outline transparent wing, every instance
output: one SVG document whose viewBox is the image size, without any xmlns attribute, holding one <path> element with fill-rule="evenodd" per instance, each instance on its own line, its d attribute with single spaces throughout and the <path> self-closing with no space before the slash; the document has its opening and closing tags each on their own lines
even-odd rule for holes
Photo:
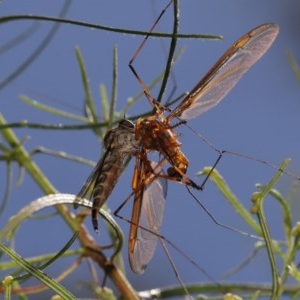
<svg viewBox="0 0 300 300">
<path fill-rule="evenodd" d="M 81 198 L 85 198 L 88 192 L 91 191 L 92 193 L 91 189 L 94 184 L 97 177 L 99 173 L 102 169 L 105 161 L 105 159 L 109 153 L 108 154 L 108 150 L 107 150 L 97 164 L 93 170 L 77 195 L 75 201 L 78 199 L 78 200 Z M 76 210 L 79 206 L 79 204 L 78 203 L 74 203 L 74 207 Z"/>
<path fill-rule="evenodd" d="M 170 114 L 168 117 L 169 121 L 174 118 L 179 117 L 186 120 L 197 117 L 217 105 L 236 84 L 242 76 L 269 48 L 271 46 L 277 35 L 279 30 L 278 25 L 269 23 L 271 24 L 264 24 L 252 30 L 243 36 L 230 47 L 211 69 L 204 77 L 175 109 Z"/>
<path fill-rule="evenodd" d="M 94 187 L 95 183 L 98 179 L 101 174 L 106 177 L 113 189 L 116 182 L 120 176 L 124 167 L 125 162 L 130 156 L 130 154 L 125 154 L 121 152 L 116 149 L 112 149 L 114 150 L 108 149 L 110 150 L 106 150 L 102 157 L 93 170 L 77 195 L 75 201 L 80 201 L 80 198 L 87 198 L 87 194 L 93 195 Z M 74 207 L 76 210 L 79 206 L 79 204 L 75 202 Z M 113 178 L 114 184 L 112 181 L 110 178 Z"/>
<path fill-rule="evenodd" d="M 158 239 L 158 237 L 155 233 L 159 234 L 163 219 L 167 189 L 167 181 L 165 178 L 159 177 L 152 173 L 147 172 L 145 166 L 141 160 L 139 171 L 140 186 L 136 189 L 132 216 L 129 239 L 129 260 L 131 267 L 134 272 L 139 274 L 143 272 L 151 259 L 152 259 Z M 149 185 L 143 185 L 142 179 L 146 178 L 150 181 L 153 180 Z M 156 164 L 152 162 L 152 168 L 155 168 Z M 159 174 L 163 174 L 162 170 Z"/>
</svg>

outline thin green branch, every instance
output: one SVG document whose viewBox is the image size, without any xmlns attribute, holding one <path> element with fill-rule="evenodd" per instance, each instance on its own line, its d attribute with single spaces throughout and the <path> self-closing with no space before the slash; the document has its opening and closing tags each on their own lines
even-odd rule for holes
<svg viewBox="0 0 300 300">
<path fill-rule="evenodd" d="M 30 155 L 22 145 L 18 138 L 11 129 L 7 128 L 1 131 L 3 136 L 14 151 L 14 158 L 18 163 L 24 167 L 29 174 L 35 181 L 45 194 L 55 194 L 56 191 L 54 187 L 47 178 L 41 171 L 37 165 L 31 160 Z M 94 242 L 90 237 L 85 228 L 81 226 L 81 230 L 78 238 L 82 246 L 87 248 L 87 255 L 91 256 L 105 271 L 106 273 L 116 285 L 122 294 L 129 297 L 129 299 L 135 299 L 135 293 L 123 274 L 113 265 L 107 265 L 107 259 L 98 251 L 92 250 L 97 247 Z M 56 208 L 74 232 L 79 230 L 77 221 L 71 215 L 68 208 L 56 201 Z M 5 124 L 6 121 L 0 112 L 0 124 Z M 3 237 L 3 231 L 2 234 L 2 239 Z"/>
<path fill-rule="evenodd" d="M 0 83 L 0 90 L 2 89 L 13 80 L 28 68 L 32 63 L 43 51 L 48 45 L 58 30 L 61 24 L 57 23 L 53 25 L 53 26 L 49 32 L 46 36 L 38 46 L 29 56 L 24 62 L 20 64 L 16 70 L 14 71 L 1 82 Z M 72 2 L 73 1 L 67 0 L 65 0 L 65 4 L 63 6 L 59 15 L 62 17 L 67 13 Z M 5 22 L 6 17 L 2 18 L 0 18 L 0 24 Z M 8 18 L 9 21 L 14 21 L 14 19 L 9 17 Z"/>
<path fill-rule="evenodd" d="M 269 259 L 272 272 L 272 281 L 273 283 L 271 299 L 279 299 L 283 289 L 281 280 L 279 278 L 278 270 L 275 258 L 274 253 L 271 236 L 268 227 L 264 213 L 263 205 L 265 198 L 270 192 L 273 187 L 282 175 L 284 170 L 287 166 L 290 161 L 289 159 L 286 159 L 281 165 L 279 169 L 267 185 L 263 189 L 262 191 L 254 194 L 253 193 L 252 200 L 254 204 L 251 210 L 257 215 L 262 231 L 263 236 L 265 241 Z"/>
<path fill-rule="evenodd" d="M 70 239 L 64 246 L 60 251 L 51 257 L 44 263 L 37 268 L 40 270 L 42 270 L 48 267 L 49 266 L 58 259 L 63 256 L 63 255 L 75 241 L 78 235 L 78 233 L 74 233 Z M 15 280 L 21 281 L 26 279 L 32 276 L 31 272 L 27 274 L 23 275 L 15 278 Z M 25 260 L 28 262 L 29 262 L 27 259 Z"/>
<path fill-rule="evenodd" d="M 23 20 L 32 20 L 47 21 L 68 24 L 91 28 L 118 33 L 144 36 L 148 34 L 152 37 L 170 38 L 185 39 L 204 39 L 221 40 L 222 36 L 218 35 L 202 34 L 178 34 L 175 36 L 169 33 L 163 33 L 153 32 L 151 33 L 143 31 L 126 29 L 107 26 L 86 22 L 68 19 L 63 19 L 55 17 L 50 17 L 34 15 L 35 16 L 29 15 L 10 15 L 12 16 L 7 16 L 0 18 L 0 24 L 14 21 Z"/>
<path fill-rule="evenodd" d="M 96 163 L 94 161 L 83 158 L 83 157 L 71 155 L 63 151 L 57 151 L 40 146 L 32 151 L 30 154 L 33 156 L 41 153 L 57 157 L 65 159 L 79 163 L 84 164 L 91 167 L 95 167 Z"/>
<path fill-rule="evenodd" d="M 41 103 L 36 100 L 30 98 L 24 95 L 20 95 L 20 99 L 27 104 L 34 107 L 35 108 L 46 112 L 54 115 L 73 120 L 88 123 L 89 121 L 89 119 L 83 116 L 78 115 L 74 114 L 58 109 L 52 107 Z"/>
<path fill-rule="evenodd" d="M 210 173 L 209 180 L 210 180 L 214 183 L 219 190 L 234 209 L 252 229 L 256 232 L 259 237 L 262 233 L 260 227 L 249 212 L 242 204 L 240 200 L 236 197 L 229 187 L 224 179 L 219 172 L 215 169 L 211 173 L 211 167 L 205 167 L 201 172 L 196 175 L 201 176 L 206 176 Z"/>
<path fill-rule="evenodd" d="M 37 278 L 44 284 L 50 288 L 54 291 L 64 299 L 68 300 L 71 299 L 75 299 L 77 298 L 73 295 L 59 283 L 40 270 L 35 268 L 29 263 L 25 260 L 13 250 L 1 243 L 0 244 L 0 249 L 20 266 L 25 270 Z"/>
<path fill-rule="evenodd" d="M 239 282 L 235 283 L 231 283 L 215 284 L 205 282 L 198 284 L 190 284 L 185 286 L 190 294 L 208 293 L 215 294 L 219 293 L 220 297 L 215 296 L 213 299 L 224 299 L 224 291 L 228 292 L 243 293 L 253 293 L 257 291 L 257 290 L 261 291 L 260 297 L 266 296 L 264 297 L 269 297 L 272 289 L 272 284 L 262 283 L 254 283 L 246 284 Z M 144 297 L 148 299 L 166 299 L 172 297 L 176 297 L 185 296 L 185 293 L 182 287 L 171 286 L 164 288 L 160 289 L 158 288 L 139 292 L 140 298 Z M 284 293 L 286 295 L 292 295 L 299 290 L 299 285 L 296 284 L 294 285 L 285 286 Z M 207 299 L 207 296 L 204 297 L 203 299 Z"/>
<path fill-rule="evenodd" d="M 23 121 L 14 123 L 7 123 L 1 124 L 0 122 L 0 130 L 11 128 L 29 128 L 33 129 L 54 130 L 84 130 L 107 126 L 107 123 L 103 122 L 104 123 L 84 124 L 67 125 L 59 124 L 48 124 L 32 123 L 28 123 L 28 121 L 24 120 Z"/>
<path fill-rule="evenodd" d="M 0 216 L 2 215 L 5 209 L 9 199 L 11 192 L 12 188 L 13 172 L 12 165 L 11 161 L 7 161 L 6 164 L 7 173 L 6 174 L 6 183 L 3 198 L 1 199 L 0 210 Z"/>
<path fill-rule="evenodd" d="M 177 39 L 176 37 L 178 33 L 179 27 L 179 0 L 174 0 L 173 2 L 173 6 L 174 10 L 173 11 L 174 19 L 173 26 L 173 30 L 172 32 L 173 36 L 171 40 L 168 57 L 165 69 L 161 87 L 159 93 L 159 94 L 156 100 L 159 102 L 161 102 L 164 93 L 168 82 L 171 70 L 172 65 L 177 43 Z"/>
<path fill-rule="evenodd" d="M 86 69 L 82 55 L 78 47 L 75 47 L 75 52 L 80 71 L 82 81 L 84 90 L 84 100 L 87 107 L 91 116 L 91 120 L 89 120 L 93 123 L 97 123 L 98 121 L 98 117 L 97 117 L 95 104 L 92 96 L 91 89 L 89 83 L 88 75 Z"/>
</svg>

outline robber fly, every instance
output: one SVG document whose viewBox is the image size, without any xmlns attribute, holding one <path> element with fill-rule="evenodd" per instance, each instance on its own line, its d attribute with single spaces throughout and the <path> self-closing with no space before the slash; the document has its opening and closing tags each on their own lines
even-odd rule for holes
<svg viewBox="0 0 300 300">
<path fill-rule="evenodd" d="M 125 119 L 120 121 L 117 127 L 108 131 L 104 139 L 104 148 L 106 149 L 101 159 L 97 164 L 80 191 L 76 197 L 77 199 L 84 198 L 93 186 L 91 193 L 93 199 L 92 212 L 92 223 L 95 231 L 98 231 L 98 223 L 97 219 L 99 210 L 107 200 L 113 189 L 123 169 L 123 165 L 127 158 L 138 151 L 139 146 L 135 138 L 135 133 L 134 124 L 130 121 Z M 78 208 L 78 203 L 75 202 L 74 207 Z"/>
</svg>

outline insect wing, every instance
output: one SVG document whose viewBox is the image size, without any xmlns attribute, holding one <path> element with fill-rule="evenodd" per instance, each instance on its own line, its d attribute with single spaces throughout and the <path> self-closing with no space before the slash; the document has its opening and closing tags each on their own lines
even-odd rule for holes
<svg viewBox="0 0 300 300">
<path fill-rule="evenodd" d="M 139 187 L 135 194 L 133 210 L 132 223 L 130 228 L 129 249 L 129 261 L 132 269 L 135 273 L 139 274 L 143 272 L 152 258 L 155 251 L 156 245 L 159 238 L 155 233 L 159 234 L 163 219 L 167 189 L 167 180 L 161 177 L 157 177 L 148 185 L 143 185 Z M 152 180 L 156 175 L 152 173 L 146 172 L 143 162 L 139 172 L 140 176 L 147 175 L 146 178 Z M 155 163 L 151 164 L 155 167 Z"/>
<path fill-rule="evenodd" d="M 80 201 L 80 198 L 84 198 L 91 189 L 94 184 L 97 177 L 103 166 L 105 159 L 105 158 L 108 154 L 108 149 L 104 154 L 100 161 L 97 164 L 91 173 L 81 189 L 77 195 L 75 201 Z M 74 202 L 74 207 L 76 210 L 79 206 L 79 203 Z"/>
<path fill-rule="evenodd" d="M 197 117 L 217 105 L 236 84 L 245 72 L 269 49 L 276 37 L 279 31 L 278 25 L 270 23 L 268 24 L 264 24 L 250 31 L 233 44 L 224 54 L 203 78 L 176 108 L 168 115 L 169 122 L 172 118 L 179 117 L 186 120 Z"/>
<path fill-rule="evenodd" d="M 103 173 L 107 173 L 107 167 L 114 168 L 115 170 L 115 180 L 117 180 L 123 168 L 123 163 L 129 155 L 125 155 L 118 149 L 110 146 L 113 144 L 114 135 L 116 134 L 116 130 L 113 129 L 107 133 L 104 139 L 104 144 L 106 149 L 107 149 L 104 153 L 102 157 L 93 170 L 84 184 L 80 191 L 77 195 L 75 201 L 80 201 L 80 199 L 85 197 L 90 190 L 93 195 L 93 186 L 97 180 L 98 177 Z M 75 202 L 74 207 L 75 209 L 79 207 L 79 204 Z M 110 171 L 114 172 L 114 170 Z"/>
</svg>

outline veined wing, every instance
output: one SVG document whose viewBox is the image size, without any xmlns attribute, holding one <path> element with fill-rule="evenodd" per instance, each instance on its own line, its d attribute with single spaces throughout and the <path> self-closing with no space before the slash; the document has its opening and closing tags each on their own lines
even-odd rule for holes
<svg viewBox="0 0 300 300">
<path fill-rule="evenodd" d="M 107 200 L 115 186 L 122 172 L 123 168 L 123 163 L 128 155 L 126 155 L 122 152 L 118 151 L 118 149 L 115 149 L 111 151 L 106 150 L 108 153 L 103 161 L 101 170 L 99 172 L 96 177 L 92 195 L 93 199 L 92 212 L 91 210 L 92 222 L 94 230 L 98 232 L 98 214 L 100 209 Z"/>
<path fill-rule="evenodd" d="M 98 232 L 98 223 L 97 219 L 99 210 L 107 200 L 119 178 L 124 166 L 125 158 L 130 156 L 138 150 L 138 141 L 135 141 L 134 124 L 128 120 L 123 120 L 119 122 L 118 127 L 108 131 L 104 139 L 104 145 L 106 150 L 102 158 L 98 163 L 87 180 L 77 197 L 78 198 L 83 198 L 90 189 L 93 198 L 92 215 L 92 221 L 94 229 Z M 75 209 L 79 204 L 74 204 Z"/>
<path fill-rule="evenodd" d="M 202 114 L 218 104 L 235 85 L 246 71 L 269 49 L 276 37 L 279 31 L 277 24 L 268 23 L 257 27 L 243 36 L 231 46 L 203 78 L 190 92 L 185 98 L 170 114 L 167 118 L 170 122 L 173 118 L 179 117 L 182 119 L 192 119 Z"/>
<path fill-rule="evenodd" d="M 122 171 L 124 167 L 124 161 L 131 155 L 126 155 L 115 150 L 106 150 L 106 151 L 101 159 L 97 164 L 91 173 L 76 197 L 80 202 L 80 198 L 86 198 L 86 196 L 89 192 L 93 197 L 93 207 L 101 207 L 109 196 L 119 178 Z M 74 202 L 74 208 L 78 208 L 79 204 Z M 97 209 L 94 215 L 98 213 Z M 93 215 L 93 209 L 92 212 Z"/>
<path fill-rule="evenodd" d="M 105 169 L 107 159 L 108 160 L 110 160 L 109 157 L 110 150 L 106 150 L 102 157 L 97 164 L 91 173 L 88 178 L 85 182 L 83 186 L 77 195 L 76 198 L 79 202 L 80 200 L 80 198 L 85 198 L 89 191 L 92 193 L 92 188 L 95 183 L 98 174 L 102 173 L 102 170 Z M 75 202 L 74 204 L 74 208 L 77 209 L 79 206 L 79 204 Z"/>
<path fill-rule="evenodd" d="M 135 171 L 134 180 L 137 185 L 135 191 L 135 197 L 133 206 L 129 238 L 129 251 L 128 251 L 131 268 L 135 273 L 139 274 L 143 272 L 152 258 L 157 244 L 158 237 L 155 233 L 159 234 L 163 219 L 165 205 L 165 201 L 167 193 L 167 180 L 161 177 L 157 177 L 154 173 L 147 171 L 143 161 L 142 160 L 138 160 Z M 151 163 L 152 168 L 155 168 L 156 164 L 155 163 Z M 145 183 L 146 179 L 150 184 Z M 163 170 L 159 171 L 162 175 Z"/>
<path fill-rule="evenodd" d="M 120 130 L 117 128 L 108 131 L 105 136 L 103 141 L 104 147 L 106 150 L 101 158 L 91 173 L 81 189 L 77 195 L 76 199 L 80 200 L 80 198 L 85 198 L 89 191 L 93 194 L 93 187 L 95 184 L 97 177 L 103 172 L 107 172 L 107 168 L 109 167 L 109 163 L 107 162 L 113 163 L 113 157 L 116 155 L 111 155 L 115 148 L 114 144 L 115 136 Z M 75 202 L 74 207 L 75 209 L 79 207 L 79 204 Z M 115 163 L 118 164 L 118 162 Z"/>
</svg>

